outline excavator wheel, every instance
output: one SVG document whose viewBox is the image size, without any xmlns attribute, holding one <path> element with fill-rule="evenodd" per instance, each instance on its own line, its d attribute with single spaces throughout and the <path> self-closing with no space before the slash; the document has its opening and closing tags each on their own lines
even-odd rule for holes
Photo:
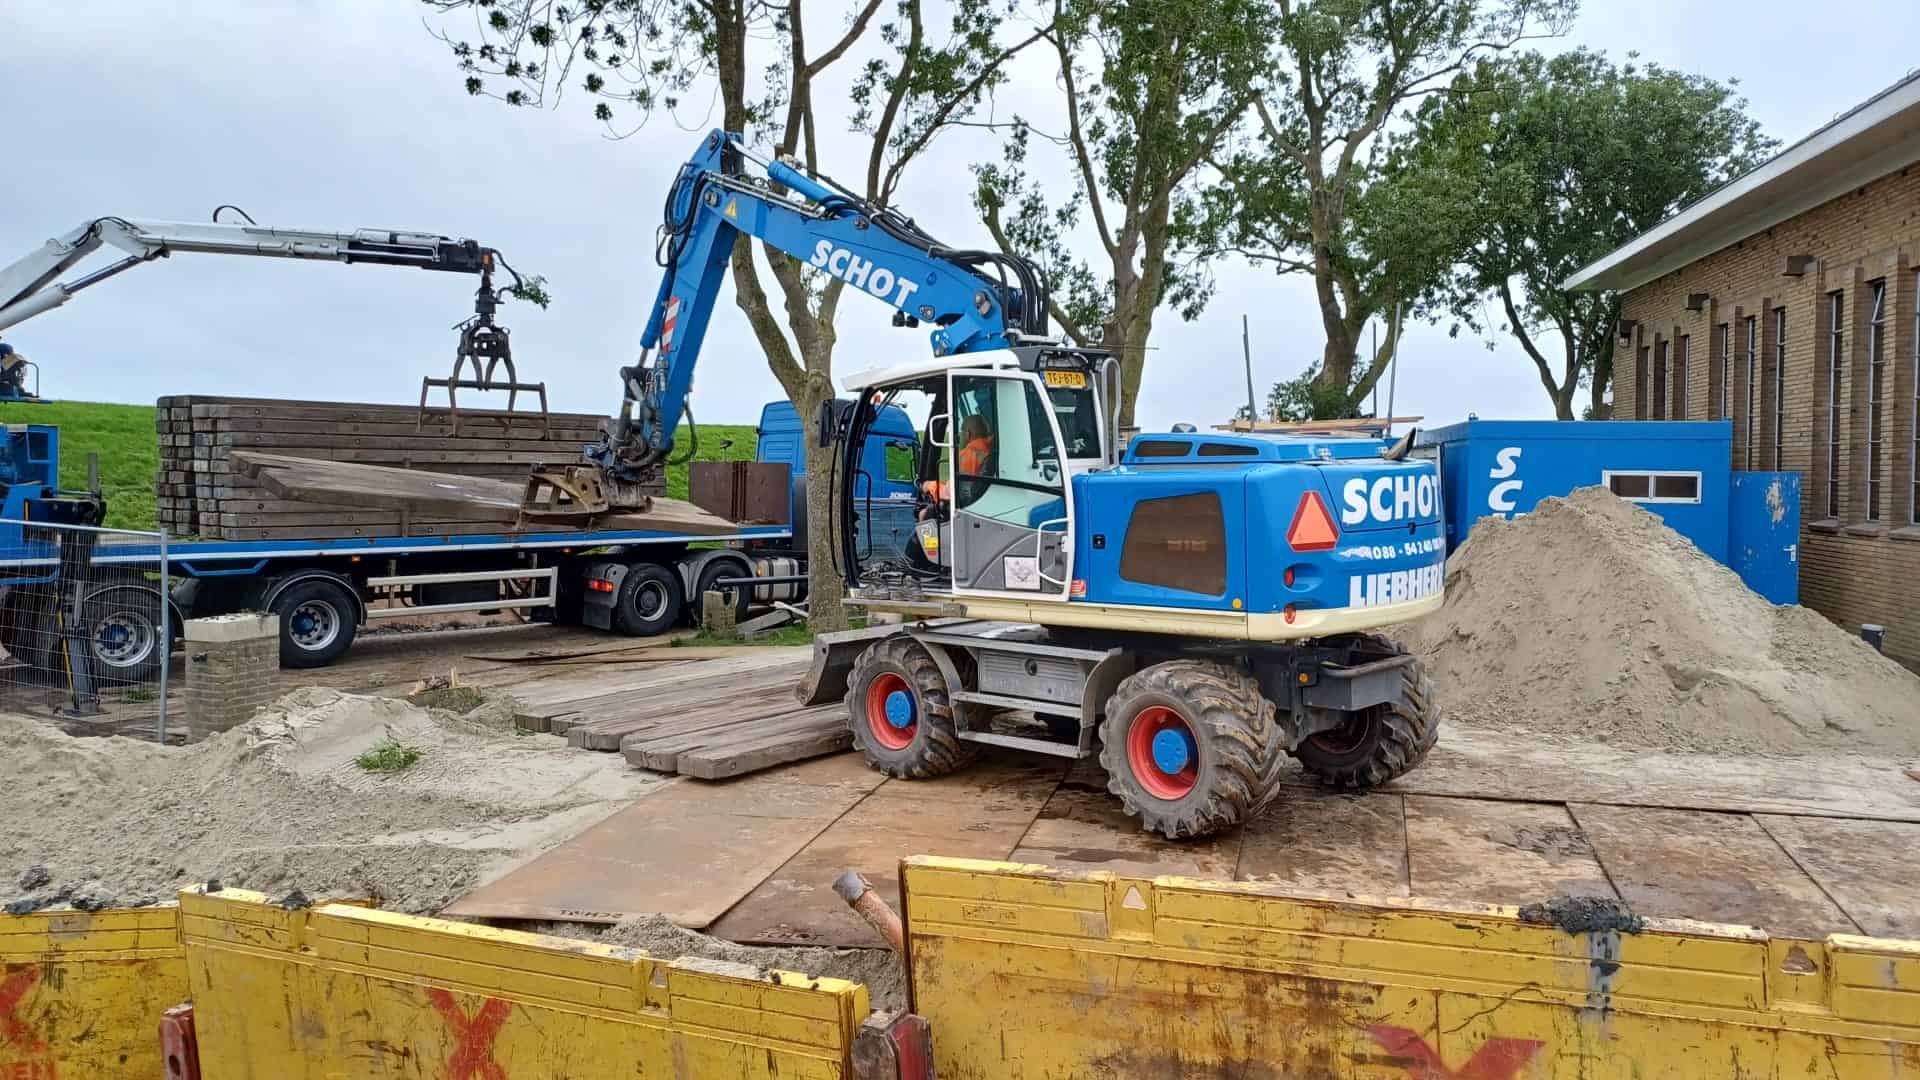
<svg viewBox="0 0 1920 1080">
<path fill-rule="evenodd" d="M 903 634 L 884 639 L 867 648 L 856 661 L 848 679 L 847 704 L 854 743 L 872 767 L 888 776 L 905 779 L 928 779 L 952 772 L 973 759 L 975 748 L 959 739 L 949 685 L 937 664 L 924 646 Z"/>
<path fill-rule="evenodd" d="M 1164 662 L 1133 674 L 1120 683 L 1108 703 L 1102 729 L 1101 761 L 1109 776 L 1108 785 L 1128 814 L 1140 818 L 1143 829 L 1174 839 L 1204 837 L 1236 827 L 1259 812 L 1278 791 L 1278 773 L 1286 759 L 1283 730 L 1273 706 L 1250 674 L 1226 664 L 1185 659 Z"/>
<path fill-rule="evenodd" d="M 1437 741 L 1442 716 L 1435 700 L 1432 681 L 1417 659 L 1404 667 L 1400 696 L 1393 701 L 1353 713 L 1341 727 L 1308 736 L 1293 752 L 1308 772 L 1330 786 L 1342 789 L 1363 789 L 1378 786 L 1408 772 L 1424 758 Z M 1370 644 L 1389 651 L 1400 651 L 1390 640 L 1369 634 Z"/>
</svg>

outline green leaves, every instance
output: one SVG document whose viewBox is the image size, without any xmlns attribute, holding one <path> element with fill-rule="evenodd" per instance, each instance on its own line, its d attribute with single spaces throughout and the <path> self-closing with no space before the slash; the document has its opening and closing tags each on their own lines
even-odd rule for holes
<svg viewBox="0 0 1920 1080">
<path fill-rule="evenodd" d="M 658 107 L 672 109 L 695 82 L 715 75 L 716 34 L 724 28 L 713 17 L 715 5 L 753 10 L 755 19 L 769 20 L 768 10 L 747 0 L 593 0 L 575 5 L 554 4 L 549 0 L 420 0 L 435 13 L 478 32 L 478 41 L 463 40 L 437 28 L 433 32 L 452 51 L 469 95 L 494 97 L 511 106 L 542 106 L 557 103 L 570 83 L 589 95 L 591 114 L 604 123 L 615 123 L 625 114 L 642 122 Z M 489 78 L 510 84 L 495 91 Z M 575 66 L 586 69 L 574 82 Z"/>
<path fill-rule="evenodd" d="M 1733 86 L 1629 58 L 1618 66 L 1599 53 L 1578 50 L 1551 57 L 1530 53 L 1480 63 L 1420 109 L 1408 140 L 1407 166 L 1446 179 L 1471 222 L 1472 241 L 1443 288 L 1442 303 L 1454 319 L 1480 333 L 1511 333 L 1534 360 L 1561 416 L 1571 417 L 1570 394 L 1580 384 L 1590 384 L 1596 404 L 1605 393 L 1612 352 L 1611 331 L 1618 299 L 1606 293 L 1566 293 L 1559 282 L 1765 158 L 1775 145 L 1748 116 Z M 1534 337 L 1544 331 L 1562 338 L 1559 362 L 1550 366 Z"/>
</svg>

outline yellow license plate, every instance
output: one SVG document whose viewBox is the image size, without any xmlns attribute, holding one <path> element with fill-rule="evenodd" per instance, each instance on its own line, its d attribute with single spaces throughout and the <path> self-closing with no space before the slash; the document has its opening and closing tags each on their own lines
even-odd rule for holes
<svg viewBox="0 0 1920 1080">
<path fill-rule="evenodd" d="M 1061 370 L 1047 370 L 1043 372 L 1045 385 L 1052 387 L 1075 388 L 1085 388 L 1087 384 L 1085 374 L 1079 371 Z"/>
</svg>

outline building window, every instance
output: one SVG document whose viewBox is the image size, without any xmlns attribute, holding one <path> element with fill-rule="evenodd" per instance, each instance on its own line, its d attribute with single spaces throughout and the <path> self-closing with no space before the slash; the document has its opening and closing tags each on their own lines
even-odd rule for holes
<svg viewBox="0 0 1920 1080">
<path fill-rule="evenodd" d="M 1829 293 L 1829 333 L 1827 366 L 1826 481 L 1826 517 L 1838 520 L 1841 506 L 1840 426 L 1844 341 L 1844 291 Z"/>
<path fill-rule="evenodd" d="M 1744 467 L 1750 469 L 1754 466 L 1756 407 L 1757 363 L 1759 353 L 1758 326 L 1757 316 L 1746 316 L 1745 321 L 1746 349 L 1744 357 L 1745 393 L 1744 416 Z"/>
<path fill-rule="evenodd" d="M 1696 504 L 1700 502 L 1701 474 L 1696 472 L 1636 471 L 1609 471 L 1603 471 L 1603 483 L 1618 497 L 1631 501 L 1647 503 L 1683 503 Z"/>
<path fill-rule="evenodd" d="M 1652 402 L 1652 415 L 1654 419 L 1665 419 L 1669 416 L 1667 409 L 1668 343 L 1663 339 L 1656 339 L 1653 373 Z"/>
<path fill-rule="evenodd" d="M 1674 384 L 1672 394 L 1673 415 L 1675 419 L 1683 420 L 1687 418 L 1690 336 L 1683 335 L 1678 338 L 1675 354 Z"/>
<path fill-rule="evenodd" d="M 1916 305 L 1913 368 L 1913 395 L 1910 471 L 1912 486 L 1909 521 L 1914 524 L 1920 524 L 1920 305 Z M 1916 290 L 1916 296 L 1920 296 L 1920 290 Z"/>
<path fill-rule="evenodd" d="M 1783 469 L 1785 368 L 1786 364 L 1786 308 L 1774 308 L 1774 365 L 1772 385 L 1772 468 L 1777 471 Z"/>
<path fill-rule="evenodd" d="M 1883 449 L 1882 428 L 1884 397 L 1882 391 L 1885 356 L 1886 281 L 1880 280 L 1870 284 L 1870 315 L 1867 330 L 1867 374 L 1869 385 L 1867 392 L 1867 420 L 1866 495 L 1865 520 L 1875 522 L 1882 520 L 1881 506 Z"/>
<path fill-rule="evenodd" d="M 1649 348 L 1642 346 L 1637 352 L 1634 376 L 1635 386 L 1635 420 L 1644 420 L 1648 418 Z"/>
<path fill-rule="evenodd" d="M 1718 354 L 1714 361 L 1714 367 L 1719 376 L 1719 394 L 1717 404 L 1718 410 L 1713 419 L 1725 420 L 1731 418 L 1731 382 L 1729 375 L 1731 368 L 1732 344 L 1732 325 L 1723 323 L 1718 326 Z"/>
</svg>

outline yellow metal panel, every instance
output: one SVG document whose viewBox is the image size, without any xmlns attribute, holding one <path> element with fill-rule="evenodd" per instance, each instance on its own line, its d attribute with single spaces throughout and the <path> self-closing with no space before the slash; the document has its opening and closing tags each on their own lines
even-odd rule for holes
<svg viewBox="0 0 1920 1080">
<path fill-rule="evenodd" d="M 190 916 L 184 928 L 204 1070 L 209 1077 L 304 1080 L 445 1077 L 467 1080 L 549 1077 L 757 1077 L 846 1078 L 853 1034 L 868 1008 L 865 987 L 841 981 L 652 958 L 635 949 L 566 940 L 337 905 L 292 913 L 271 907 L 262 896 L 235 891 L 182 897 Z"/>
<path fill-rule="evenodd" d="M 1751 928 L 1655 922 L 1639 933 L 1580 933 L 1524 924 L 1510 907 L 1289 895 L 1280 887 L 1165 878 L 1142 880 L 967 861 L 914 857 L 902 865 L 914 1001 L 932 1025 L 939 1075 L 943 1077 L 1176 1077 L 1218 1072 L 1249 1077 L 1553 1078 L 1857 1077 L 1920 1080 L 1919 943 L 1836 936 L 1821 942 L 1774 941 Z M 1021 891 L 1043 880 L 1054 898 L 1078 883 L 1102 889 L 1110 932 L 1089 937 L 1085 908 L 1063 922 L 1062 904 L 1021 903 Z"/>
<path fill-rule="evenodd" d="M 159 1014 L 187 998 L 185 961 L 177 933 L 177 909 L 167 907 L 89 912 L 54 912 L 0 916 L 0 1080 L 56 1080 L 60 1078 L 153 1078 L 162 1074 L 158 1037 Z"/>
</svg>

